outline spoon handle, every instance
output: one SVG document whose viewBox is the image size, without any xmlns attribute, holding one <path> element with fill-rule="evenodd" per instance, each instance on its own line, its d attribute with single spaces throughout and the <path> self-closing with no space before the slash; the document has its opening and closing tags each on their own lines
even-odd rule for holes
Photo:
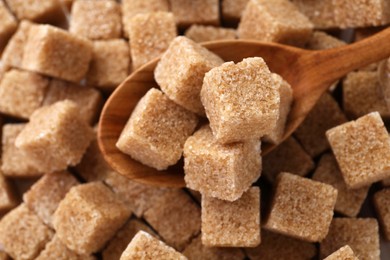
<svg viewBox="0 0 390 260">
<path fill-rule="evenodd" d="M 341 47 L 332 49 L 312 52 L 306 54 L 306 59 L 302 62 L 307 62 L 308 67 L 319 81 L 330 84 L 350 72 L 357 69 L 386 58 L 390 56 L 390 27 L 374 35 L 358 42 Z"/>
</svg>

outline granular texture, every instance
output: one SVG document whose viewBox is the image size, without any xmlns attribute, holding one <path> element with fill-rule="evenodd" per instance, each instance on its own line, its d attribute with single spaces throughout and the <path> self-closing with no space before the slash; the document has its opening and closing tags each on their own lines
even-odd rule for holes
<svg viewBox="0 0 390 260">
<path fill-rule="evenodd" d="M 213 68 L 223 64 L 223 60 L 216 55 L 200 45 L 185 37 L 179 36 L 173 40 L 168 49 L 163 55 L 154 72 L 155 79 L 165 94 L 172 100 L 183 107 L 191 111 L 201 115 L 205 114 L 203 106 L 200 99 L 200 94 L 205 74 Z"/>
<path fill-rule="evenodd" d="M 122 132 L 116 145 L 118 149 L 144 164 L 159 170 L 163 170 L 176 163 L 181 157 L 185 140 L 194 132 L 198 121 L 197 117 L 192 113 L 188 111 L 171 101 L 159 90 L 152 88 L 147 92 L 134 109 L 125 127 Z"/>
<path fill-rule="evenodd" d="M 202 198 L 202 242 L 204 246 L 219 247 L 255 247 L 259 245 L 261 241 L 260 236 L 260 189 L 257 187 L 252 187 L 237 200 L 233 202 L 225 201 L 204 196 Z"/>
<path fill-rule="evenodd" d="M 236 30 L 232 29 L 217 27 L 211 26 L 197 25 L 195 24 L 185 31 L 185 36 L 189 38 L 196 42 L 202 42 L 220 40 L 234 40 L 236 37 Z"/>
<path fill-rule="evenodd" d="M 288 173 L 281 173 L 278 177 L 276 185 L 276 190 L 272 202 L 270 213 L 264 227 L 269 230 L 310 242 L 318 242 L 325 238 L 327 234 L 333 216 L 333 212 L 337 197 L 337 190 L 329 185 Z"/>
<path fill-rule="evenodd" d="M 216 26 L 220 24 L 219 17 L 219 0 L 170 0 L 171 10 L 173 12 L 177 25 L 182 28 L 186 28 L 193 24 L 214 25 Z"/>
<path fill-rule="evenodd" d="M 377 220 L 373 218 L 334 218 L 329 228 L 329 232 L 324 240 L 320 244 L 320 256 L 322 259 L 328 256 L 340 248 L 346 245 L 349 245 L 358 259 L 371 260 L 380 260 L 379 229 Z"/>
<path fill-rule="evenodd" d="M 351 248 L 347 245 L 346 245 L 333 253 L 329 256 L 324 259 L 325 260 L 359 260 L 355 255 Z"/>
<path fill-rule="evenodd" d="M 53 225 L 57 235 L 62 242 L 71 250 L 79 254 L 89 254 L 100 251 L 104 246 L 126 222 L 131 213 L 123 203 L 117 199 L 114 193 L 106 186 L 100 182 L 91 182 L 93 183 L 84 184 L 71 188 L 59 205 L 54 215 L 53 221 Z"/>
<path fill-rule="evenodd" d="M 342 175 L 337 164 L 337 162 L 333 155 L 328 153 L 323 155 L 320 160 L 318 164 L 317 168 L 312 178 L 313 180 L 325 183 L 331 185 L 338 190 L 337 201 L 335 207 L 335 211 L 349 217 L 356 217 L 359 212 L 364 201 L 367 196 L 369 186 L 356 189 L 349 189 L 345 183 Z"/>
<path fill-rule="evenodd" d="M 64 14 L 60 4 L 58 0 L 28 0 L 30 1 L 22 0 L 5 0 L 5 1 L 10 9 L 20 21 L 24 19 L 41 23 L 56 22 L 60 21 L 64 18 Z"/>
<path fill-rule="evenodd" d="M 263 59 L 259 57 L 248 58 L 236 64 L 233 62 L 227 62 L 220 66 L 212 69 L 205 75 L 201 92 L 201 101 L 205 108 L 206 114 L 210 122 L 210 126 L 216 139 L 222 143 L 229 143 L 252 139 L 257 139 L 272 132 L 275 128 L 280 112 L 280 94 L 279 90 L 280 86 L 275 85 L 275 81 L 269 69 Z"/>
<path fill-rule="evenodd" d="M 326 132 L 327 137 L 342 173 L 344 180 L 348 188 L 358 188 L 370 185 L 372 183 L 390 177 L 390 140 L 389 135 L 378 112 L 373 112 L 354 121 L 349 122 L 331 129 Z"/>
<path fill-rule="evenodd" d="M 9 11 L 3 2 L 2 0 L 0 3 L 0 54 L 2 50 L 6 45 L 9 38 L 10 38 L 17 28 L 17 22 L 15 18 Z"/>
</svg>

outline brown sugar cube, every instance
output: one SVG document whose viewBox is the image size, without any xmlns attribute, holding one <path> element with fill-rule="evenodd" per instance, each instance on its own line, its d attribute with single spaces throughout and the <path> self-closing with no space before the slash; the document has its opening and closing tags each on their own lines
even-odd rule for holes
<svg viewBox="0 0 390 260">
<path fill-rule="evenodd" d="M 126 249 L 121 256 L 120 260 L 126 260 L 141 259 L 145 260 L 162 259 L 188 260 L 184 255 L 183 255 L 151 235 L 143 231 L 139 231 L 133 239 L 129 244 Z"/>
<path fill-rule="evenodd" d="M 337 190 L 330 185 L 315 181 L 288 173 L 281 173 L 278 177 L 276 185 L 276 190 L 273 199 L 269 216 L 265 224 L 265 228 L 269 230 L 309 242 L 318 242 L 325 238 L 327 234 L 333 216 L 333 212 L 337 197 Z"/>
<path fill-rule="evenodd" d="M 241 260 L 245 259 L 245 254 L 241 249 L 237 248 L 227 248 L 207 247 L 202 244 L 201 235 L 192 240 L 191 242 L 185 249 L 182 253 L 190 260 L 206 259 L 209 260 Z"/>
<path fill-rule="evenodd" d="M 150 234 L 154 235 L 154 231 L 149 228 L 145 223 L 138 219 L 131 219 L 124 225 L 110 241 L 102 253 L 103 260 L 119 260 L 122 254 L 128 245 L 137 233 L 142 230 Z"/>
<path fill-rule="evenodd" d="M 0 1 L 0 55 L 5 45 L 6 47 L 9 38 L 10 38 L 17 28 L 17 22 L 15 18 L 10 12 L 5 5 L 3 1 Z"/>
<path fill-rule="evenodd" d="M 85 37 L 91 40 L 105 40 L 119 38 L 121 37 L 122 27 L 120 4 L 115 1 L 109 0 L 102 0 L 98 1 L 92 0 L 76 0 L 73 5 L 72 4 L 70 26 L 69 31 L 74 34 Z"/>
<path fill-rule="evenodd" d="M 145 212 L 147 210 L 157 203 L 161 196 L 169 190 L 167 188 L 155 187 L 135 182 L 126 177 L 121 175 L 118 173 L 111 171 L 104 179 L 108 186 L 110 186 L 113 191 L 125 204 L 137 217 L 141 218 Z"/>
<path fill-rule="evenodd" d="M 187 139 L 184 148 L 184 166 L 186 187 L 198 191 L 204 196 L 217 198 L 223 200 L 234 201 L 240 198 L 244 192 L 248 190 L 252 184 L 260 177 L 262 162 L 260 154 L 261 144 L 259 140 L 251 140 L 241 143 L 237 143 L 225 145 L 219 144 L 213 135 L 209 126 L 204 126 L 193 135 Z"/>
<path fill-rule="evenodd" d="M 354 121 L 349 122 L 331 129 L 326 132 L 327 137 L 337 161 L 346 184 L 348 188 L 356 189 L 362 187 L 367 186 L 377 181 L 390 177 L 390 140 L 389 135 L 378 112 L 373 112 Z"/>
<path fill-rule="evenodd" d="M 20 21 L 24 19 L 41 23 L 48 23 L 59 22 L 64 18 L 64 14 L 60 2 L 57 0 L 31 0 L 27 1 L 23 0 L 5 0 L 5 1 L 10 9 Z"/>
<path fill-rule="evenodd" d="M 222 0 L 221 6 L 222 12 L 222 18 L 225 22 L 236 23 L 240 21 L 242 13 L 243 13 L 247 4 L 249 0 Z"/>
<path fill-rule="evenodd" d="M 67 171 L 51 173 L 46 174 L 30 188 L 30 190 L 23 194 L 23 200 L 28 208 L 34 212 L 47 226 L 52 226 L 52 217 L 60 202 L 65 196 L 71 187 L 78 185 L 79 183 L 73 175 Z"/>
<path fill-rule="evenodd" d="M 124 30 L 124 33 L 127 37 L 129 33 L 129 28 L 131 25 L 131 20 L 135 15 L 143 13 L 158 12 L 158 11 L 167 12 L 169 11 L 169 4 L 168 0 L 147 0 L 149 1 L 141 0 L 122 0 L 122 5 L 121 3 L 122 11 L 122 18 Z"/>
<path fill-rule="evenodd" d="M 351 248 L 347 245 L 346 245 L 333 253 L 324 259 L 325 260 L 359 260 L 355 255 Z"/>
<path fill-rule="evenodd" d="M 324 240 L 320 243 L 320 255 L 321 259 L 325 258 L 340 248 L 346 245 L 349 245 L 358 259 L 376 260 L 380 259 L 379 231 L 377 219 L 371 218 L 334 218 L 331 225 L 330 224 L 329 232 Z"/>
<path fill-rule="evenodd" d="M 0 173 L 0 214 L 6 213 L 7 212 L 13 208 L 17 206 L 18 202 L 16 195 L 14 191 L 11 183 L 5 178 L 1 172 Z"/>
<path fill-rule="evenodd" d="M 131 213 L 123 203 L 117 199 L 114 193 L 106 186 L 100 182 L 91 182 L 93 183 L 84 184 L 71 188 L 59 205 L 53 217 L 53 225 L 61 241 L 71 250 L 79 254 L 90 254 L 101 250 L 105 244 L 109 241 L 128 219 Z"/>
<path fill-rule="evenodd" d="M 390 189 L 384 189 L 374 194 L 373 199 L 374 203 L 380 224 L 386 239 L 390 241 Z"/>
<path fill-rule="evenodd" d="M 236 30 L 232 29 L 211 26 L 197 25 L 195 24 L 185 31 L 185 36 L 192 40 L 196 42 L 202 42 L 220 40 L 232 40 L 236 39 Z"/>
<path fill-rule="evenodd" d="M 263 59 L 259 57 L 248 58 L 236 64 L 233 62 L 227 62 L 220 66 L 212 69 L 205 75 L 201 92 L 201 101 L 205 108 L 206 114 L 210 122 L 210 126 L 216 139 L 222 143 L 229 143 L 252 139 L 256 139 L 271 133 L 275 128 L 280 112 L 280 94 L 279 90 L 280 86 L 276 85 L 271 73 Z"/>
<path fill-rule="evenodd" d="M 103 98 L 99 91 L 95 89 L 64 81 L 55 79 L 51 79 L 47 92 L 43 101 L 43 105 L 46 106 L 51 105 L 59 101 L 67 99 L 72 101 L 79 106 L 79 113 L 84 120 L 90 124 L 94 123 L 99 113 L 103 103 Z"/>
<path fill-rule="evenodd" d="M 299 12 L 296 6 L 294 6 L 289 0 L 276 0 L 272 1 L 264 0 L 250 0 L 247 5 L 243 14 L 238 29 L 238 34 L 240 39 L 251 39 L 263 41 L 283 43 L 293 45 L 302 46 L 310 39 L 313 29 L 313 25 L 306 16 Z"/>
<path fill-rule="evenodd" d="M 54 232 L 42 222 L 35 214 L 30 211 L 25 204 L 22 204 L 3 217 L 0 221 L 0 244 L 2 244 L 4 251 L 14 259 L 28 260 L 33 259 L 38 255 L 40 251 L 44 249 L 46 243 L 49 242 Z"/>
<path fill-rule="evenodd" d="M 352 0 L 332 0 L 334 11 L 334 16 L 335 22 L 339 28 L 367 27 L 372 26 L 387 25 L 390 21 L 390 13 L 389 8 L 390 6 L 387 0 Z"/>
<path fill-rule="evenodd" d="M 25 153 L 15 146 L 15 140 L 26 124 L 22 123 L 17 124 L 7 124 L 3 126 L 2 131 L 2 159 L 1 170 L 5 176 L 10 177 L 14 177 L 18 178 L 22 177 L 34 177 L 41 176 L 43 173 L 38 170 L 27 158 L 27 156 Z"/>
<path fill-rule="evenodd" d="M 343 81 L 343 105 L 345 113 L 352 119 L 357 118 L 363 116 L 368 113 L 378 111 L 383 118 L 390 118 L 390 111 L 388 108 L 382 93 L 381 93 L 379 80 L 376 71 L 369 72 L 369 71 L 350 72 Z"/>
<path fill-rule="evenodd" d="M 7 44 L 1 57 L 3 65 L 7 68 L 13 67 L 16 68 L 22 68 L 22 63 L 24 51 L 24 47 L 27 41 L 27 39 L 30 28 L 36 26 L 36 24 L 32 23 L 27 20 L 22 20 L 19 24 L 18 28 Z"/>
<path fill-rule="evenodd" d="M 290 137 L 282 143 L 268 154 L 263 157 L 263 174 L 270 182 L 274 182 L 277 176 L 282 172 L 289 172 L 300 176 L 304 176 L 308 174 L 313 168 L 314 170 L 315 165 L 312 159 L 305 151 L 302 147 L 293 137 Z"/>
<path fill-rule="evenodd" d="M 31 116 L 33 112 L 41 106 L 49 83 L 48 79 L 34 72 L 24 71 L 13 69 L 4 74 L 3 79 L 0 83 L 0 112 L 15 117 L 27 119 Z"/>
<path fill-rule="evenodd" d="M 185 141 L 194 132 L 198 119 L 194 114 L 186 110 L 167 98 L 162 92 L 156 89 L 152 88 L 139 101 L 122 132 L 116 145 L 118 149 L 144 164 L 159 170 L 163 170 L 178 162 L 181 157 Z"/>
<path fill-rule="evenodd" d="M 275 233 L 265 230 L 261 230 L 261 244 L 254 248 L 246 248 L 245 251 L 247 256 L 252 260 L 259 259 L 263 260 L 290 259 L 313 259 L 317 254 L 317 250 L 315 244 L 310 243 Z"/>
<path fill-rule="evenodd" d="M 192 238 L 196 236 L 200 231 L 201 219 L 200 215 L 201 215 L 200 209 L 190 196 L 182 190 L 178 189 L 174 189 L 161 195 L 159 199 L 148 209 L 145 211 L 144 216 L 145 220 L 152 226 L 167 244 L 180 251 L 182 251 Z"/>
<path fill-rule="evenodd" d="M 223 64 L 223 60 L 216 55 L 200 45 L 185 37 L 179 36 L 173 40 L 168 49 L 163 55 L 155 70 L 154 75 L 156 81 L 159 85 L 164 93 L 172 100 L 183 107 L 191 111 L 201 115 L 205 114 L 203 105 L 200 99 L 200 92 L 202 87 L 204 74 L 213 68 Z M 181 66 L 176 66 L 177 64 L 181 64 Z"/>
<path fill-rule="evenodd" d="M 130 59 L 129 43 L 124 40 L 120 39 L 115 40 L 99 41 L 93 41 L 93 49 L 92 58 L 89 70 L 86 77 L 88 86 L 89 85 L 95 86 L 104 90 L 113 90 L 129 75 Z"/>
<path fill-rule="evenodd" d="M 93 256 L 89 255 L 80 255 L 72 251 L 65 246 L 58 237 L 58 236 L 55 235 L 52 240 L 48 243 L 46 245 L 45 249 L 40 252 L 39 256 L 34 260 L 45 260 L 49 259 L 64 260 L 93 260 L 97 259 Z"/>
<path fill-rule="evenodd" d="M 312 178 L 313 180 L 325 183 L 331 185 L 338 190 L 337 201 L 335 207 L 335 211 L 349 217 L 356 217 L 359 212 L 368 192 L 369 186 L 351 190 L 347 188 L 342 175 L 337 164 L 336 160 L 332 154 L 324 154 L 321 158 L 319 162 L 318 166 Z"/>
<path fill-rule="evenodd" d="M 260 189 L 257 187 L 252 187 L 239 198 L 239 199 L 233 202 L 226 201 L 204 196 L 202 196 L 202 242 L 204 246 L 219 247 L 257 247 L 260 243 Z"/>
<path fill-rule="evenodd" d="M 377 70 L 380 84 L 381 93 L 382 93 L 386 103 L 386 104 L 389 110 L 390 108 L 390 58 L 388 58 L 388 59 L 381 62 Z"/>
<path fill-rule="evenodd" d="M 86 39 L 82 37 L 74 35 L 64 30 L 48 25 L 40 25 L 29 29 L 28 40 L 25 46 L 24 51 L 22 66 L 24 69 L 38 72 L 50 76 L 74 82 L 78 82 L 86 75 L 92 55 L 92 44 Z"/>
<path fill-rule="evenodd" d="M 67 166 L 74 166 L 79 163 L 84 153 L 88 147 L 93 135 L 92 130 L 80 115 L 78 106 L 74 102 L 67 100 L 63 100 L 49 106 L 45 106 L 35 111 L 30 118 L 30 123 L 29 121 L 17 137 L 15 141 L 15 146 L 25 153 L 27 158 L 39 171 L 47 173 L 66 169 Z"/>
<path fill-rule="evenodd" d="M 345 42 L 326 33 L 321 31 L 315 31 L 312 35 L 312 36 L 308 42 L 307 45 L 308 48 L 314 50 L 321 50 L 334 48 L 341 47 L 346 45 L 346 42 Z"/>
<path fill-rule="evenodd" d="M 326 131 L 334 127 L 347 122 L 347 119 L 334 98 L 328 93 L 324 93 L 317 103 L 308 115 L 304 121 L 297 129 L 294 134 L 294 135 L 308 154 L 313 157 L 315 157 L 319 155 L 328 149 L 329 149 L 329 144 L 327 140 L 325 135 Z"/>
<path fill-rule="evenodd" d="M 10 260 L 9 256 L 4 252 L 2 251 L 0 251 L 0 260 Z"/>
<path fill-rule="evenodd" d="M 324 29 L 337 27 L 334 17 L 334 7 L 331 0 L 292 0 L 293 3 L 298 7 L 299 11 L 306 15 L 314 25 L 316 29 Z"/>
<path fill-rule="evenodd" d="M 173 15 L 167 12 L 154 12 L 150 13 L 139 14 L 132 18 L 129 27 L 130 49 L 132 61 L 132 68 L 135 70 L 155 58 L 156 58 L 167 50 L 171 41 L 177 36 L 177 31 Z"/>
<path fill-rule="evenodd" d="M 174 14 L 177 25 L 181 28 L 186 28 L 193 24 L 213 25 L 218 26 L 220 22 L 219 19 L 219 0 L 170 0 L 171 10 Z"/>
<path fill-rule="evenodd" d="M 293 97 L 292 89 L 288 82 L 284 81 L 282 77 L 277 74 L 273 73 L 272 76 L 275 82 L 279 87 L 280 98 L 279 117 L 276 123 L 275 129 L 269 134 L 264 137 L 264 141 L 272 143 L 277 144 L 281 142 L 283 136 L 288 115 L 290 111 Z"/>
</svg>

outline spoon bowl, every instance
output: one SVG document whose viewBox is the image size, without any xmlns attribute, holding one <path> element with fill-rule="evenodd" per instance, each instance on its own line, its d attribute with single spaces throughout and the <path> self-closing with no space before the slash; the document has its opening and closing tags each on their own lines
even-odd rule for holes
<svg viewBox="0 0 390 260">
<path fill-rule="evenodd" d="M 264 43 L 256 41 L 238 40 L 209 42 L 202 45 L 219 56 L 226 61 L 238 62 L 249 57 L 261 57 L 265 60 L 271 71 L 279 74 L 293 87 L 293 104 L 287 122 L 283 140 L 287 139 L 303 121 L 319 99 L 332 83 L 349 72 L 390 56 L 390 28 L 359 42 L 339 48 L 321 51 L 311 51 L 274 43 Z M 130 75 L 112 94 L 104 106 L 99 122 L 98 139 L 99 145 L 105 159 L 114 170 L 130 179 L 142 183 L 156 186 L 179 187 L 185 187 L 183 167 L 182 162 L 162 172 L 144 165 L 134 160 L 129 156 L 119 151 L 115 145 L 123 129 L 138 101 L 151 88 L 158 86 L 154 79 L 154 70 L 160 58 L 158 58 L 141 67 Z M 277 146 L 263 143 L 262 148 L 262 155 L 266 154 Z"/>
</svg>

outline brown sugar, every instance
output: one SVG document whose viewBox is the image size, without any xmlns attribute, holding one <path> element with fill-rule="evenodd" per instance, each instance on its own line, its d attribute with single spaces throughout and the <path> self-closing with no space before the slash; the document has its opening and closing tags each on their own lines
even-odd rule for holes
<svg viewBox="0 0 390 260">
<path fill-rule="evenodd" d="M 137 69 L 149 61 L 157 57 L 168 49 L 170 42 L 176 37 L 177 33 L 176 25 L 175 23 L 173 14 L 166 12 L 153 12 L 151 13 L 139 14 L 132 18 L 129 27 L 130 50 L 132 59 L 132 66 L 134 70 Z"/>
<path fill-rule="evenodd" d="M 155 187 L 135 182 L 126 177 L 121 175 L 118 173 L 111 171 L 106 176 L 104 180 L 111 188 L 118 198 L 123 201 L 128 208 L 138 217 L 140 218 L 144 215 L 145 211 L 154 206 L 157 202 L 169 189 L 161 187 Z"/>
<path fill-rule="evenodd" d="M 310 39 L 313 29 L 313 25 L 306 16 L 299 12 L 296 6 L 294 6 L 289 0 L 276 0 L 272 1 L 264 0 L 250 0 L 247 5 L 241 19 L 238 29 L 239 38 L 281 43 L 293 45 L 302 46 Z"/>
<path fill-rule="evenodd" d="M 14 259 L 19 259 L 24 260 L 35 259 L 39 252 L 44 249 L 46 243 L 49 242 L 53 235 L 53 231 L 42 222 L 34 213 L 30 211 L 24 203 L 11 211 L 0 220 L 0 241 L 6 253 L 10 255 Z"/>
<path fill-rule="evenodd" d="M 190 260 L 208 259 L 209 260 L 241 260 L 245 259 L 245 255 L 242 249 L 238 248 L 226 248 L 208 247 L 203 245 L 201 239 L 201 234 L 199 236 L 193 239 L 190 244 L 186 247 L 182 253 Z"/>
<path fill-rule="evenodd" d="M 73 5 L 71 11 L 71 18 L 69 31 L 74 34 L 85 37 L 92 40 L 105 40 L 119 38 L 121 37 L 122 29 L 122 21 L 120 4 L 115 1 L 109 0 L 102 0 L 98 1 L 90 0 L 77 0 Z"/>
<path fill-rule="evenodd" d="M 325 183 L 331 185 L 338 190 L 337 201 L 335 207 L 335 211 L 349 217 L 356 217 L 359 212 L 368 192 L 369 186 L 351 190 L 347 187 L 345 183 L 342 175 L 337 164 L 336 160 L 332 154 L 324 154 L 321 158 L 319 162 L 316 170 L 312 178 L 313 180 Z"/>
<path fill-rule="evenodd" d="M 118 149 L 144 164 L 159 170 L 163 170 L 170 166 L 175 164 L 181 157 L 185 140 L 192 134 L 195 129 L 198 120 L 196 116 L 173 102 L 160 91 L 152 87 L 138 103 L 123 130 L 117 144 Z"/>
<path fill-rule="evenodd" d="M 378 218 L 381 225 L 381 228 L 386 239 L 390 241 L 390 189 L 384 189 L 380 191 L 379 191 L 374 195 L 374 199 L 373 199 Z"/>
<path fill-rule="evenodd" d="M 383 118 L 390 118 L 390 111 L 387 106 L 386 102 L 381 91 L 380 85 L 377 73 L 376 71 L 360 71 L 349 73 L 343 81 L 343 104 L 345 113 L 352 119 L 354 119 L 365 115 L 368 113 L 378 111 Z"/>
<path fill-rule="evenodd" d="M 280 97 L 279 86 L 275 85 L 275 82 L 269 69 L 263 59 L 259 57 L 248 58 L 236 64 L 233 62 L 227 62 L 220 66 L 212 69 L 205 75 L 201 92 L 201 101 L 205 108 L 206 114 L 210 122 L 210 126 L 216 139 L 222 143 L 228 143 L 237 142 L 250 139 L 256 139 L 271 133 L 275 128 L 280 112 Z"/>
<path fill-rule="evenodd" d="M 30 70 L 54 77 L 69 81 L 78 82 L 86 75 L 92 55 L 92 44 L 86 39 L 82 37 L 74 35 L 64 30 L 48 25 L 40 25 L 29 28 L 28 40 L 25 46 L 22 65 L 23 69 Z"/>
<path fill-rule="evenodd" d="M 324 259 L 325 260 L 359 260 L 355 255 L 351 248 L 347 245 L 343 247 L 333 253 L 329 256 Z"/>
<path fill-rule="evenodd" d="M 257 247 L 260 243 L 260 189 L 257 187 L 252 187 L 237 200 L 233 202 L 225 201 L 204 196 L 202 198 L 202 242 L 204 246 L 219 247 Z"/>
<path fill-rule="evenodd" d="M 195 24 L 185 31 L 185 36 L 189 38 L 196 42 L 202 42 L 220 40 L 234 40 L 236 37 L 236 30 L 232 29 L 217 27 L 211 26 L 197 25 Z"/>
<path fill-rule="evenodd" d="M 339 166 L 345 182 L 348 188 L 354 189 L 370 185 L 370 184 L 390 177 L 390 138 L 382 120 L 378 112 L 373 112 L 354 121 L 349 122 L 331 129 L 326 132 L 327 138 L 330 144 Z"/>
<path fill-rule="evenodd" d="M 80 115 L 78 106 L 74 102 L 67 100 L 57 102 L 52 105 L 43 107 L 35 111 L 30 118 L 30 122 L 25 126 L 15 140 L 15 146 L 26 154 L 26 159 L 40 171 L 46 173 L 63 170 L 69 165 L 74 166 L 79 163 L 84 153 L 88 147 L 93 135 L 92 130 Z"/>
<path fill-rule="evenodd" d="M 204 196 L 218 198 L 222 200 L 234 201 L 240 198 L 260 176 L 261 171 L 260 140 L 252 140 L 242 143 L 237 143 L 225 145 L 219 144 L 213 135 L 209 126 L 204 126 L 193 135 L 187 139 L 184 148 L 184 166 L 186 187 L 198 191 Z"/>
<path fill-rule="evenodd" d="M 193 24 L 214 25 L 216 26 L 220 24 L 219 17 L 219 0 L 170 0 L 171 10 L 174 14 L 177 25 L 181 28 L 186 28 Z"/>
<path fill-rule="evenodd" d="M 27 119 L 31 116 L 33 112 L 41 106 L 49 83 L 49 79 L 33 72 L 17 70 L 18 69 L 12 69 L 4 74 L 3 80 L 0 83 L 0 111 L 5 114 L 16 117 Z"/>
<path fill-rule="evenodd" d="M 90 255 L 81 255 L 77 254 L 66 247 L 56 235 L 55 235 L 51 241 L 46 244 L 46 246 L 35 260 L 45 260 L 49 259 L 64 260 L 93 260 L 97 259 L 94 256 Z"/>
<path fill-rule="evenodd" d="M 279 144 L 283 137 L 286 123 L 293 99 L 293 94 L 292 89 L 288 82 L 284 81 L 282 77 L 277 74 L 273 73 L 272 75 L 276 84 L 279 85 L 280 100 L 279 117 L 276 123 L 275 129 L 268 135 L 264 136 L 264 141 L 269 142 L 275 144 Z"/>
<path fill-rule="evenodd" d="M 331 0 L 292 0 L 293 3 L 298 7 L 299 11 L 306 15 L 314 25 L 316 29 L 325 29 L 337 27 L 336 22 L 334 16 L 335 16 L 334 11 L 334 7 Z"/>
<path fill-rule="evenodd" d="M 271 232 L 267 230 L 261 230 L 261 244 L 254 248 L 246 248 L 245 251 L 247 256 L 251 259 L 271 260 L 282 259 L 313 259 L 317 254 L 317 250 L 315 244 L 303 241 L 279 234 Z"/>
<path fill-rule="evenodd" d="M 110 241 L 102 253 L 103 260 L 119 260 L 122 254 L 128 245 L 137 233 L 142 230 L 154 236 L 154 231 L 149 228 L 144 222 L 138 219 L 130 219 L 117 233 Z"/>
<path fill-rule="evenodd" d="M 223 63 L 222 59 L 202 46 L 185 37 L 179 36 L 173 40 L 168 49 L 163 55 L 154 72 L 155 79 L 165 94 L 172 100 L 183 107 L 197 114 L 204 115 L 204 108 L 200 99 L 200 93 L 202 86 L 205 73 Z M 181 66 L 177 66 L 177 64 L 181 64 Z"/>
<path fill-rule="evenodd" d="M 167 244 L 180 251 L 182 251 L 192 238 L 196 236 L 200 232 L 201 218 L 201 214 L 200 209 L 193 199 L 182 190 L 177 189 L 169 191 L 161 195 L 159 199 L 151 207 L 145 211 L 144 216 L 145 220 L 152 226 Z"/>
<path fill-rule="evenodd" d="M 2 159 L 1 170 L 5 176 L 10 177 L 14 177 L 19 178 L 28 177 L 28 178 L 40 176 L 43 174 L 40 170 L 31 163 L 29 161 L 26 154 L 21 150 L 15 146 L 15 140 L 26 124 L 24 123 L 17 124 L 4 124 L 2 131 Z"/>
<path fill-rule="evenodd" d="M 345 46 L 346 44 L 347 43 L 326 33 L 321 31 L 316 31 L 314 32 L 313 32 L 312 36 L 308 42 L 307 45 L 308 48 L 314 50 L 319 50 L 330 49 Z"/>
<path fill-rule="evenodd" d="M 377 260 L 381 259 L 380 258 L 379 231 L 377 219 L 372 218 L 334 218 L 330 227 L 329 232 L 324 240 L 320 243 L 320 256 L 322 259 L 328 256 L 340 248 L 346 245 L 349 245 L 358 259 Z"/>
<path fill-rule="evenodd" d="M 32 0 L 28 1 L 22 0 L 5 0 L 5 1 L 10 9 L 20 21 L 24 19 L 36 22 L 43 23 L 49 23 L 58 22 L 64 19 L 64 14 L 59 1 L 55 0 Z"/>
<path fill-rule="evenodd" d="M 130 59 L 129 43 L 124 40 L 120 39 L 115 40 L 97 41 L 93 41 L 93 49 L 92 58 L 89 70 L 86 77 L 88 85 L 95 86 L 104 90 L 113 90 L 129 75 Z"/>
<path fill-rule="evenodd" d="M 276 190 L 273 198 L 270 212 L 264 227 L 269 230 L 306 241 L 311 242 L 318 242 L 325 238 L 327 234 L 333 216 L 333 212 L 337 197 L 337 190 L 329 185 L 288 173 L 281 173 L 278 177 L 276 185 Z"/>
<path fill-rule="evenodd" d="M 129 28 L 131 25 L 131 20 L 135 15 L 143 13 L 158 12 L 158 11 L 167 12 L 169 11 L 169 1 L 167 0 L 147 0 L 149 1 L 141 0 L 123 0 L 121 1 L 122 13 L 122 18 L 124 29 L 125 36 L 128 36 L 129 32 Z"/>
<path fill-rule="evenodd" d="M 30 190 L 23 194 L 23 200 L 28 208 L 32 211 L 47 225 L 51 227 L 52 225 L 52 217 L 60 202 L 65 196 L 71 187 L 78 185 L 79 183 L 73 175 L 66 171 L 61 172 L 57 172 L 51 173 L 46 174 L 30 188 Z"/>
<path fill-rule="evenodd" d="M 187 260 L 187 258 L 164 243 L 151 235 L 143 231 L 139 231 L 130 243 L 126 249 L 121 256 L 120 260 L 125 260 L 142 259 L 146 260 L 161 259 Z"/>
<path fill-rule="evenodd" d="M 324 93 L 317 103 L 307 116 L 303 123 L 300 125 L 294 133 L 294 135 L 308 154 L 313 157 L 315 157 L 319 155 L 328 149 L 329 149 L 329 144 L 327 140 L 325 135 L 326 131 L 334 127 L 347 122 L 347 119 L 334 98 L 328 93 Z"/>
<path fill-rule="evenodd" d="M 54 215 L 53 224 L 59 238 L 69 249 L 79 254 L 89 254 L 100 251 L 108 241 L 113 237 L 123 224 L 125 224 L 131 213 L 123 203 L 119 201 L 111 190 L 101 182 L 91 182 L 93 183 L 84 184 L 71 188 L 59 205 Z"/>
<path fill-rule="evenodd" d="M 222 12 L 222 19 L 227 22 L 234 23 L 238 22 L 241 18 L 241 16 L 249 0 L 222 0 L 221 6 Z"/>
<path fill-rule="evenodd" d="M 94 123 L 97 118 L 103 103 L 103 98 L 99 91 L 93 88 L 78 85 L 73 83 L 60 80 L 56 79 L 52 79 L 49 84 L 47 92 L 43 101 L 43 106 L 51 105 L 59 101 L 62 101 L 67 99 L 72 101 L 79 106 L 79 113 L 84 120 L 89 124 Z"/>
<path fill-rule="evenodd" d="M 5 46 L 7 45 L 7 42 L 12 35 L 16 30 L 18 25 L 17 26 L 17 22 L 15 18 L 7 8 L 3 2 L 4 1 L 0 1 L 0 54 Z"/>
<path fill-rule="evenodd" d="M 262 174 L 271 182 L 274 182 L 277 176 L 282 172 L 289 172 L 300 176 L 304 176 L 308 174 L 313 168 L 314 170 L 315 165 L 312 159 L 306 152 L 302 147 L 293 137 L 290 137 L 287 139 L 272 151 L 268 154 L 263 157 L 263 170 Z"/>
</svg>

